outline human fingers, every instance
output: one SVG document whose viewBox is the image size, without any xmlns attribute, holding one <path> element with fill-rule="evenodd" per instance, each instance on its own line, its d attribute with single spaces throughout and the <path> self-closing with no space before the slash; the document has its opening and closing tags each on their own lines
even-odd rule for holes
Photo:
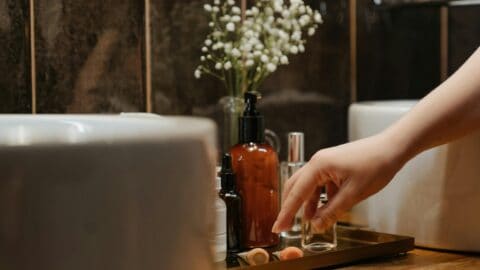
<svg viewBox="0 0 480 270">
<path fill-rule="evenodd" d="M 337 185 L 333 182 L 327 182 L 326 185 L 326 190 L 328 198 L 331 199 L 338 193 L 338 189 Z"/>
<path fill-rule="evenodd" d="M 307 198 L 309 198 L 315 190 L 317 183 L 322 181 L 317 181 L 317 175 L 315 166 L 309 161 L 302 169 L 301 174 L 297 177 L 301 177 L 295 181 L 287 194 L 283 204 L 282 208 L 272 229 L 273 232 L 277 233 L 285 230 L 289 228 L 289 225 L 298 210 Z"/>
<path fill-rule="evenodd" d="M 350 186 L 347 185 L 347 187 L 341 188 L 338 191 L 329 201 L 327 204 L 317 209 L 315 214 L 311 220 L 313 226 L 319 231 L 323 231 L 331 227 L 338 219 L 344 213 L 353 206 L 356 200 L 353 195 L 354 193 L 350 191 Z"/>
<path fill-rule="evenodd" d="M 297 171 L 284 183 L 282 193 L 282 197 L 281 195 L 282 201 L 282 206 L 292 187 L 299 177 L 303 168 L 302 168 Z"/>
<path fill-rule="evenodd" d="M 321 187 L 316 187 L 315 191 L 305 203 L 304 207 L 304 211 L 303 216 L 304 214 L 304 219 L 309 220 L 315 215 L 318 205 L 319 199 L 321 192 Z"/>
</svg>

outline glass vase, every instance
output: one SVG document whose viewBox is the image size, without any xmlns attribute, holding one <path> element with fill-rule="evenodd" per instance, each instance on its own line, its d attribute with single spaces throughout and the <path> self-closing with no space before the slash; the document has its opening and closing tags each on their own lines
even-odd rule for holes
<svg viewBox="0 0 480 270">
<path fill-rule="evenodd" d="M 239 119 L 244 109 L 244 102 L 243 98 L 231 96 L 225 96 L 220 99 L 219 103 L 222 108 L 223 112 L 223 127 L 221 128 L 222 148 L 222 153 L 228 152 L 232 146 L 238 143 L 238 138 L 239 132 L 238 128 L 239 124 Z"/>
</svg>

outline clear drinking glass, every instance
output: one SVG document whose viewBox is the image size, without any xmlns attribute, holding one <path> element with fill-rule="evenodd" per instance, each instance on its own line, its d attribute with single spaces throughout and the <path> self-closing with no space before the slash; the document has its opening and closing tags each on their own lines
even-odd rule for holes
<svg viewBox="0 0 480 270">
<path fill-rule="evenodd" d="M 302 247 L 307 250 L 313 252 L 323 252 L 334 248 L 337 246 L 336 223 L 330 228 L 325 231 L 318 231 L 312 226 L 311 222 L 304 219 L 302 219 Z M 320 203 L 325 205 L 328 201 L 328 197 L 326 193 L 322 193 L 320 197 Z"/>
</svg>

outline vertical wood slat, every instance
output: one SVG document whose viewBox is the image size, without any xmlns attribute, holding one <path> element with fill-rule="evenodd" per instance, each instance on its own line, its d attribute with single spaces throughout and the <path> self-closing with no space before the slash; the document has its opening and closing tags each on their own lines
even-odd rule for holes
<svg viewBox="0 0 480 270">
<path fill-rule="evenodd" d="M 29 0 L 29 4 L 28 6 L 29 10 L 30 42 L 30 68 L 31 90 L 31 104 L 32 114 L 36 114 L 36 65 L 35 36 L 35 23 L 34 0 Z"/>
<path fill-rule="evenodd" d="M 448 39 L 449 31 L 449 12 L 448 7 L 442 6 L 440 9 L 440 80 L 445 81 L 448 77 L 448 68 L 449 64 L 448 57 L 448 49 L 449 37 Z"/>
<path fill-rule="evenodd" d="M 350 25 L 349 23 L 350 31 L 350 102 L 353 103 L 357 101 L 357 6 L 356 4 L 357 0 L 350 0 L 349 3 L 349 15 Z"/>
<path fill-rule="evenodd" d="M 152 111 L 152 82 L 151 78 L 152 74 L 152 68 L 151 64 L 152 58 L 151 41 L 152 43 L 151 36 L 151 17 L 150 4 L 150 0 L 145 0 L 145 5 L 144 9 L 145 15 L 145 53 L 144 57 L 145 65 L 145 94 L 146 102 L 145 100 L 146 108 L 146 112 L 151 113 Z"/>
</svg>

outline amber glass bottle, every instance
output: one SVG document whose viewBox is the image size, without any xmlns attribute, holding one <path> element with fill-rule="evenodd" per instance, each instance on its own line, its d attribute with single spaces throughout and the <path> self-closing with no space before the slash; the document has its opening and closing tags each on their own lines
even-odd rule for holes
<svg viewBox="0 0 480 270">
<path fill-rule="evenodd" d="M 245 93 L 245 99 L 246 107 L 244 113 L 240 118 L 239 137 L 239 143 L 231 149 L 232 162 L 234 170 L 237 175 L 237 188 L 243 200 L 242 214 L 243 236 L 243 246 L 247 248 L 274 246 L 279 243 L 279 236 L 271 232 L 272 227 L 279 211 L 279 187 L 278 168 L 279 166 L 277 153 L 270 145 L 265 142 L 264 129 L 264 118 L 256 111 L 256 95 L 252 93 Z"/>
<path fill-rule="evenodd" d="M 229 254 L 240 252 L 242 247 L 242 215 L 242 199 L 236 189 L 236 177 L 233 171 L 231 157 L 229 154 L 225 154 L 222 159 L 222 167 L 220 172 L 221 182 L 221 189 L 219 195 L 225 202 L 227 210 L 227 250 Z"/>
</svg>

